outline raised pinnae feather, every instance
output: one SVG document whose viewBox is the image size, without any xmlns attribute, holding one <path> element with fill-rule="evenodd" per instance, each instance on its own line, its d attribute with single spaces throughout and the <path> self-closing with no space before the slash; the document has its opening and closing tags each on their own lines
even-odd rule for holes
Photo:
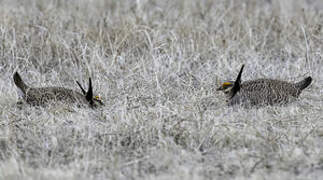
<svg viewBox="0 0 323 180">
<path fill-rule="evenodd" d="M 93 105 L 93 92 L 91 78 L 89 78 L 89 83 L 88 90 L 86 94 L 86 99 L 91 103 L 89 104 Z"/>
<path fill-rule="evenodd" d="M 236 93 L 240 90 L 241 80 L 241 76 L 244 68 L 244 64 L 243 64 L 237 77 L 235 83 L 234 81 L 234 85 L 232 89 L 232 93 L 231 98 L 234 96 L 235 96 Z"/>
<path fill-rule="evenodd" d="M 76 81 L 76 82 L 80 88 L 83 94 L 86 95 L 86 91 L 84 89 L 78 81 Z"/>
</svg>

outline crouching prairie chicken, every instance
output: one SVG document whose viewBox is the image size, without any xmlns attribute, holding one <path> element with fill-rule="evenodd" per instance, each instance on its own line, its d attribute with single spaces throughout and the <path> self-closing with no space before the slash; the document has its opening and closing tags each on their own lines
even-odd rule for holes
<svg viewBox="0 0 323 180">
<path fill-rule="evenodd" d="M 61 102 L 68 104 L 76 104 L 80 106 L 84 107 L 88 106 L 92 108 L 95 108 L 101 105 L 104 105 L 98 96 L 93 96 L 93 92 L 91 78 L 89 78 L 89 85 L 87 93 L 78 81 L 76 81 L 80 88 L 82 93 L 66 88 L 62 87 L 31 87 L 26 84 L 22 79 L 18 72 L 15 72 L 13 78 L 15 84 L 18 88 L 19 93 L 28 104 L 35 106 L 44 106 L 50 104 L 50 103 Z"/>
<path fill-rule="evenodd" d="M 285 104 L 294 100 L 299 97 L 303 89 L 307 87 L 311 84 L 312 80 L 310 76 L 299 82 L 295 83 L 288 82 L 280 80 L 268 79 L 263 79 L 251 80 L 241 83 L 241 76 L 244 68 L 243 64 L 235 81 L 231 81 L 225 82 L 216 90 L 224 92 L 227 98 L 228 104 L 230 106 L 234 105 L 239 104 L 246 107 L 259 106 L 274 105 L 278 105 Z"/>
</svg>

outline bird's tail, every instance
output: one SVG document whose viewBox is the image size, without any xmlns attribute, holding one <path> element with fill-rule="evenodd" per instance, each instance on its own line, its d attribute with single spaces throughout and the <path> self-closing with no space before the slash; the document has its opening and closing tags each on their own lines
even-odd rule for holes
<svg viewBox="0 0 323 180">
<path fill-rule="evenodd" d="M 15 72 L 14 76 L 13 77 L 15 84 L 25 95 L 26 91 L 26 90 L 28 87 L 23 81 L 20 76 L 18 72 Z"/>
<path fill-rule="evenodd" d="M 295 85 L 298 89 L 302 90 L 309 86 L 311 84 L 312 80 L 312 79 L 310 76 L 301 81 L 296 83 Z"/>
</svg>

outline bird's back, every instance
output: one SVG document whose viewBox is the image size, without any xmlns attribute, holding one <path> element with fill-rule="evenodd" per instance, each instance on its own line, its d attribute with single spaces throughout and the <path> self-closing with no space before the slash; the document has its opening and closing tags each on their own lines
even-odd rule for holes
<svg viewBox="0 0 323 180">
<path fill-rule="evenodd" d="M 284 104 L 289 102 L 297 98 L 300 94 L 302 90 L 293 83 L 288 82 L 279 80 L 267 79 L 258 79 L 256 80 L 246 81 L 241 84 L 241 89 L 229 102 L 231 105 L 240 103 L 250 105 L 252 106 L 257 105 L 265 105 Z"/>
<path fill-rule="evenodd" d="M 72 103 L 87 104 L 87 102 L 85 98 L 82 94 L 67 88 L 61 87 L 44 87 L 40 88 L 31 88 L 27 89 L 24 99 L 25 99 L 27 103 L 34 105 L 43 105 L 47 104 L 51 102 L 57 102 Z"/>
</svg>

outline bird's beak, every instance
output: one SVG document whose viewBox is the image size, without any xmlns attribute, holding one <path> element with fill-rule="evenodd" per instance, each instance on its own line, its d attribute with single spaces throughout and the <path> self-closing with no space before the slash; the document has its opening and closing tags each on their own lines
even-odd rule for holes
<svg viewBox="0 0 323 180">
<path fill-rule="evenodd" d="M 216 91 L 220 91 L 225 90 L 221 87 L 220 87 L 216 89 Z"/>
</svg>

